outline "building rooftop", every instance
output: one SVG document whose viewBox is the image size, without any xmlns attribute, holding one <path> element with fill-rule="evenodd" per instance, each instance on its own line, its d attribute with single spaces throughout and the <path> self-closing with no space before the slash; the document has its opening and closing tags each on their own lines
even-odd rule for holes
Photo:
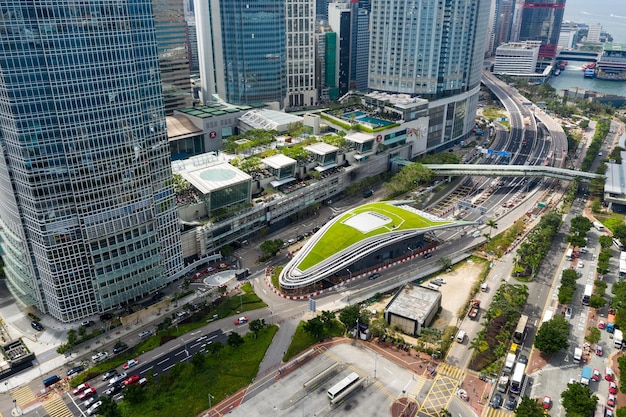
<svg viewBox="0 0 626 417">
<path fill-rule="evenodd" d="M 184 160 L 172 161 L 172 168 L 173 172 L 178 173 L 192 185 L 202 194 L 208 194 L 213 191 L 217 190 L 252 179 L 251 176 L 224 161 L 220 160 L 212 153 L 195 156 Z"/>
<path fill-rule="evenodd" d="M 337 147 L 326 143 L 320 142 L 319 142 L 311 145 L 309 145 L 304 148 L 305 150 L 318 155 L 326 155 L 337 151 L 340 149 Z"/>
<path fill-rule="evenodd" d="M 179 114 L 175 114 L 171 116 L 166 116 L 166 123 L 168 138 L 168 140 L 174 140 L 186 137 L 190 135 L 195 135 L 200 134 L 204 131 L 202 129 L 195 126 L 188 118 L 183 115 Z"/>
<path fill-rule="evenodd" d="M 285 131 L 289 124 L 298 122 L 302 122 L 303 118 L 299 116 L 273 110 L 265 109 L 258 110 L 251 110 L 242 115 L 239 119 L 240 120 L 249 126 L 253 128 L 269 130 Z"/>
<path fill-rule="evenodd" d="M 542 42 L 538 41 L 526 41 L 524 42 L 512 42 L 503 44 L 497 47 L 496 51 L 497 50 L 502 49 L 500 50 L 509 49 L 526 49 L 530 50 L 535 49 L 539 49 Z"/>
<path fill-rule="evenodd" d="M 345 137 L 346 140 L 357 143 L 364 143 L 372 140 L 375 139 L 375 135 L 359 132 L 356 132 L 348 134 Z"/>
<path fill-rule="evenodd" d="M 272 168 L 278 169 L 292 165 L 296 163 L 296 160 L 282 154 L 277 154 L 263 159 L 262 162 L 266 165 Z"/>
<path fill-rule="evenodd" d="M 231 113 L 235 113 L 258 108 L 264 107 L 264 104 L 242 105 L 237 106 L 219 103 L 211 103 L 204 106 L 198 106 L 176 110 L 177 112 L 203 119 L 222 115 Z"/>
<path fill-rule="evenodd" d="M 609 162 L 607 165 L 607 169 L 604 175 L 606 179 L 605 181 L 604 192 L 617 195 L 626 195 L 626 165 L 623 161 L 626 161 L 626 151 L 620 152 L 623 163 L 621 164 L 613 163 Z"/>
<path fill-rule="evenodd" d="M 408 284 L 389 302 L 385 309 L 386 312 L 422 323 L 425 319 L 431 308 L 442 296 L 440 292 L 425 287 Z"/>
<path fill-rule="evenodd" d="M 606 52 L 626 52 L 626 44 L 616 43 L 605 43 L 603 49 Z"/>
</svg>

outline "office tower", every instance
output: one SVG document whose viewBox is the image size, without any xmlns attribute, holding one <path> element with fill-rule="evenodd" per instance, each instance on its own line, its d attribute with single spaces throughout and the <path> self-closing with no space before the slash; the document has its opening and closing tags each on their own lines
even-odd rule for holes
<svg viewBox="0 0 626 417">
<path fill-rule="evenodd" d="M 192 102 L 188 40 L 184 4 L 182 0 L 153 0 L 153 6 L 161 75 L 166 115 L 171 115 L 175 110 L 191 106 Z"/>
<path fill-rule="evenodd" d="M 349 91 L 350 62 L 351 30 L 351 10 L 348 3 L 329 3 L 328 18 L 329 25 L 334 33 L 330 36 L 336 36 L 336 44 L 333 50 L 332 39 L 329 44 L 328 37 L 326 44 L 329 51 L 334 50 L 336 64 L 334 73 L 327 73 L 328 77 L 332 76 L 336 79 L 332 85 L 337 87 L 337 97 L 330 98 L 337 98 L 342 96 Z"/>
<path fill-rule="evenodd" d="M 129 301 L 138 300 L 166 284 L 168 276 L 181 269 L 183 262 L 167 140 L 152 0 L 130 0 L 77 2 L 73 0 L 42 0 L 33 2 L 0 0 L 0 80 L 0 236 L 8 288 L 21 305 L 36 307 L 65 323 L 115 308 Z"/>
<path fill-rule="evenodd" d="M 331 2 L 331 0 L 315 0 L 316 16 L 316 21 L 322 21 L 327 22 L 328 18 L 328 7 Z"/>
<path fill-rule="evenodd" d="M 488 2 L 477 0 L 448 0 L 442 3 L 437 2 L 406 0 L 391 0 L 384 3 L 376 1 L 372 2 L 369 68 L 369 88 L 381 91 L 419 95 L 424 98 L 439 98 L 468 91 L 479 85 L 481 74 L 481 66 L 485 47 L 489 6 Z"/>
<path fill-rule="evenodd" d="M 589 25 L 587 37 L 586 42 L 591 43 L 596 43 L 594 44 L 600 43 L 601 36 L 602 30 L 602 25 L 600 24 L 593 24 Z"/>
<path fill-rule="evenodd" d="M 199 63 L 198 52 L 197 35 L 195 13 L 193 0 L 185 0 L 185 21 L 187 25 L 187 45 L 189 60 L 189 68 L 191 74 L 198 74 L 199 70 Z"/>
<path fill-rule="evenodd" d="M 559 37 L 565 6 L 565 0 L 526 0 L 523 5 L 519 30 L 519 41 L 541 41 L 542 45 L 539 52 L 539 58 L 551 59 L 556 56 Z"/>
<path fill-rule="evenodd" d="M 350 65 L 350 89 L 365 92 L 367 91 L 368 77 L 369 53 L 369 41 L 370 37 L 369 22 L 369 11 L 366 4 L 362 7 L 360 4 L 351 3 L 352 14 L 351 27 L 351 42 Z"/>
<path fill-rule="evenodd" d="M 195 7 L 202 88 L 202 98 L 205 103 L 213 100 L 213 95 L 217 94 L 224 101 L 234 104 L 250 104 L 265 103 L 275 108 L 283 107 L 286 96 L 286 35 L 285 0 L 195 0 Z"/>
<path fill-rule="evenodd" d="M 495 49 L 501 45 L 510 41 L 511 39 L 511 34 L 513 19 L 515 8 L 515 0 L 496 0 L 496 4 L 494 28 L 493 40 L 491 52 L 495 54 Z"/>
<path fill-rule="evenodd" d="M 286 109 L 295 109 L 315 105 L 319 99 L 315 85 L 315 15 L 314 0 L 286 0 L 286 21 L 287 83 L 287 96 L 285 104 Z"/>
</svg>

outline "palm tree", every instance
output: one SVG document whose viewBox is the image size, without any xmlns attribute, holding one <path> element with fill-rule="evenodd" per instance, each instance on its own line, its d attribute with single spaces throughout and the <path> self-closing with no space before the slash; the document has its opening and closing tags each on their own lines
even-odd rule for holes
<svg viewBox="0 0 626 417">
<path fill-rule="evenodd" d="M 498 225 L 494 219 L 492 218 L 493 219 L 489 219 L 486 224 L 488 226 L 490 230 L 489 235 L 489 240 L 491 240 L 491 237 L 492 229 L 496 229 L 497 231 Z"/>
</svg>

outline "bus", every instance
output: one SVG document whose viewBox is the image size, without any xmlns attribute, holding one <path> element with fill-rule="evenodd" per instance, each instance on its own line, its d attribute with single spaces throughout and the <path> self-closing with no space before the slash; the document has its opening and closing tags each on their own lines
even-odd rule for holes
<svg viewBox="0 0 626 417">
<path fill-rule="evenodd" d="M 345 378 L 329 389 L 327 393 L 330 400 L 334 399 L 343 393 L 353 385 L 359 381 L 360 377 L 357 373 L 353 372 L 345 377 Z"/>
<path fill-rule="evenodd" d="M 518 344 L 522 343 L 525 338 L 526 334 L 526 329 L 528 322 L 528 316 L 524 315 L 523 314 L 520 318 L 520 319 L 513 335 L 513 341 L 517 344 Z"/>
<path fill-rule="evenodd" d="M 525 374 L 525 370 L 526 364 L 521 362 L 517 362 L 515 366 L 511 382 L 510 389 L 511 393 L 520 394 L 521 388 L 524 380 Z"/>
<path fill-rule="evenodd" d="M 582 299 L 582 304 L 585 305 L 589 305 L 590 299 L 591 295 L 592 297 L 593 289 L 593 284 L 587 284 L 585 287 L 584 293 Z"/>
<path fill-rule="evenodd" d="M 619 276 L 622 277 L 626 276 L 626 252 L 622 251 L 620 252 L 619 265 Z"/>
<path fill-rule="evenodd" d="M 566 253 L 566 260 L 571 261 L 573 254 L 573 248 L 569 248 Z"/>
</svg>

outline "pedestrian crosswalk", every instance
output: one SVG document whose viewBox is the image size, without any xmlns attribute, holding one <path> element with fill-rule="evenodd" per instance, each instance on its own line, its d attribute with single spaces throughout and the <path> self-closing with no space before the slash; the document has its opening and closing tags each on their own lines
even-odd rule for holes
<svg viewBox="0 0 626 417">
<path fill-rule="evenodd" d="M 43 403 L 44 408 L 50 417 L 73 417 L 72 413 L 59 395 L 54 395 L 48 400 Z"/>
<path fill-rule="evenodd" d="M 511 417 L 513 416 L 512 412 L 501 408 L 496 409 L 491 407 L 485 407 L 481 417 Z"/>
<path fill-rule="evenodd" d="M 37 400 L 31 388 L 27 386 L 22 386 L 10 391 L 12 399 L 16 401 L 16 405 L 23 409 L 23 408 Z"/>
<path fill-rule="evenodd" d="M 465 375 L 465 370 L 461 369 L 457 367 L 446 363 L 442 363 L 438 368 L 438 372 L 440 375 L 444 375 L 454 379 L 462 380 Z"/>
</svg>

